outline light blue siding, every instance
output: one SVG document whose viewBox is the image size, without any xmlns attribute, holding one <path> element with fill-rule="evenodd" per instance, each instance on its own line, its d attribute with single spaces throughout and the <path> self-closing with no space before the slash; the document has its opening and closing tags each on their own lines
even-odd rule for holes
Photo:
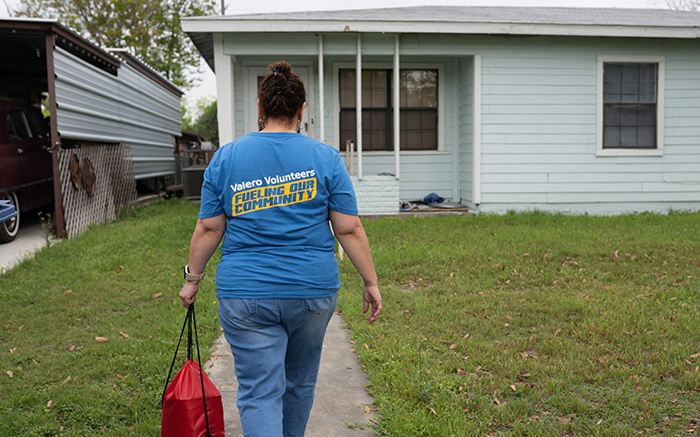
<svg viewBox="0 0 700 437">
<path fill-rule="evenodd" d="M 538 208 L 559 211 L 610 213 L 644 210 L 700 209 L 700 44 L 696 41 L 633 38 L 531 37 L 505 37 L 441 34 L 437 35 L 401 35 L 401 63 L 439 63 L 444 65 L 444 99 L 440 103 L 444 124 L 444 151 L 401 154 L 400 198 L 406 199 L 420 198 L 431 192 L 468 204 L 480 194 L 482 212 Z M 599 55 L 665 56 L 665 90 L 664 147 L 663 156 L 644 157 L 596 156 L 597 116 L 597 59 Z M 236 100 L 236 132 L 243 132 L 243 90 L 241 62 L 248 60 L 274 61 L 281 57 L 311 62 L 317 70 L 318 40 L 314 35 L 251 34 L 247 35 L 228 35 L 225 40 L 226 52 L 237 57 L 235 72 Z M 325 141 L 334 146 L 335 83 L 334 66 L 337 62 L 354 63 L 357 34 L 324 34 L 325 114 L 314 114 L 325 119 Z M 363 62 L 392 63 L 394 36 L 389 34 L 368 34 L 362 36 Z M 363 174 L 394 173 L 394 154 L 365 152 L 363 156 Z M 474 172 L 474 113 L 481 115 L 481 179 Z M 481 90 L 474 90 L 474 57 L 481 56 Z M 475 92 L 480 93 L 481 107 L 474 108 Z M 481 181 L 481 193 L 473 192 L 474 184 Z M 318 95 L 314 95 L 315 106 L 318 112 Z"/>
<path fill-rule="evenodd" d="M 536 208 L 580 212 L 601 209 L 590 205 L 608 202 L 618 207 L 605 208 L 606 212 L 641 210 L 667 211 L 670 204 L 679 208 L 678 202 L 689 202 L 686 207 L 696 209 L 700 203 L 700 174 L 700 75 L 699 46 L 668 41 L 628 40 L 592 40 L 569 38 L 550 38 L 551 44 L 544 38 L 534 38 L 518 53 L 498 48 L 483 54 L 482 157 L 482 210 L 503 212 L 508 209 L 529 209 Z M 661 55 L 666 55 L 665 145 L 663 157 L 596 157 L 596 127 L 597 55 Z M 504 46 L 513 39 L 505 38 Z"/>
</svg>

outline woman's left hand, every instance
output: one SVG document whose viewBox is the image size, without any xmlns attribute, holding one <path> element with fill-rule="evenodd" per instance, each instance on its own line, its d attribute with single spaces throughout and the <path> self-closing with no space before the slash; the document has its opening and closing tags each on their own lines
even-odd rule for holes
<svg viewBox="0 0 700 437">
<path fill-rule="evenodd" d="M 185 282 L 179 294 L 180 299 L 181 297 L 182 305 L 187 308 L 196 301 L 196 295 L 200 285 L 196 282 Z"/>
</svg>

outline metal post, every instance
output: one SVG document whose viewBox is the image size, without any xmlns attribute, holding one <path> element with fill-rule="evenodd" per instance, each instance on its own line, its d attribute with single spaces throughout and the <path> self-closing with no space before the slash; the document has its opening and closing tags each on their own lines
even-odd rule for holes
<svg viewBox="0 0 700 437">
<path fill-rule="evenodd" d="M 362 180 L 363 173 L 362 162 L 362 71 L 361 38 L 361 34 L 358 32 L 357 37 L 356 72 L 356 136 L 357 148 L 358 174 L 358 180 Z"/>
<path fill-rule="evenodd" d="M 319 34 L 319 66 L 318 68 L 319 80 L 319 129 L 320 131 L 319 140 L 325 144 L 325 108 L 324 101 L 325 97 L 324 92 L 324 66 L 323 43 L 323 34 Z"/>
<path fill-rule="evenodd" d="M 47 31 L 45 35 L 46 61 L 47 69 L 48 93 L 50 116 L 50 131 L 53 181 L 55 212 L 54 216 L 56 224 L 56 233 L 58 238 L 64 238 L 66 233 L 66 229 L 60 179 L 59 156 L 61 145 L 57 124 L 57 109 L 55 79 L 54 60 L 55 36 L 51 31 Z"/>
<path fill-rule="evenodd" d="M 394 108 L 394 143 L 395 165 L 395 176 L 398 181 L 400 177 L 400 98 L 399 100 L 400 92 L 400 79 L 399 38 L 399 34 L 395 34 L 395 46 L 393 72 L 394 92 L 393 96 Z"/>
</svg>

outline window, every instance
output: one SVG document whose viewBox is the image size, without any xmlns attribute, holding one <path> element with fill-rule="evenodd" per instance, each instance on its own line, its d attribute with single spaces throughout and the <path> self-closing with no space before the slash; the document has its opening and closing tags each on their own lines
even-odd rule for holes
<svg viewBox="0 0 700 437">
<path fill-rule="evenodd" d="M 663 70 L 664 64 L 662 59 L 646 57 L 625 57 L 621 59 L 600 56 L 599 61 L 599 86 L 603 86 L 599 93 L 599 106 L 598 155 L 618 156 L 623 155 L 660 155 L 663 147 Z"/>
<path fill-rule="evenodd" d="M 400 150 L 438 150 L 438 69 L 403 69 L 399 71 L 400 133 Z M 363 151 L 393 151 L 393 118 L 392 69 L 367 69 L 362 71 L 362 99 Z M 340 149 L 345 150 L 346 141 L 356 142 L 356 69 L 339 69 L 340 97 Z"/>
<path fill-rule="evenodd" d="M 7 122 L 8 134 L 11 142 L 24 141 L 31 138 L 31 134 L 26 120 L 24 114 L 21 110 L 11 110 L 7 115 Z"/>
</svg>

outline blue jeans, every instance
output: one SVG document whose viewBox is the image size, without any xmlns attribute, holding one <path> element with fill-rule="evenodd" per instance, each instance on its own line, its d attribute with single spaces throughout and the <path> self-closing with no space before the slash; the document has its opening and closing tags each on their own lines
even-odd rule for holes
<svg viewBox="0 0 700 437">
<path fill-rule="evenodd" d="M 225 337 L 229 343 L 234 357 L 236 374 L 238 381 L 237 401 L 244 437 L 303 437 L 313 402 L 324 336 L 337 301 L 337 296 L 324 298 L 304 299 L 220 299 L 219 314 Z"/>
</svg>

